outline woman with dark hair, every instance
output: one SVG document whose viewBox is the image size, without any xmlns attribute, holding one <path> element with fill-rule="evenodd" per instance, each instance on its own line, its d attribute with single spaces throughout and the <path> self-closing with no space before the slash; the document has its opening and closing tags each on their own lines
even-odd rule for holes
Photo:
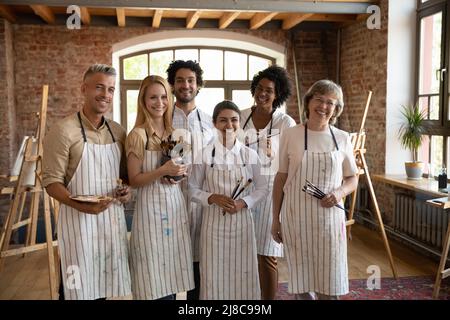
<svg viewBox="0 0 450 320">
<path fill-rule="evenodd" d="M 189 192 L 191 200 L 202 204 L 202 217 L 200 241 L 200 299 L 217 300 L 238 300 L 245 299 L 256 300 L 260 299 L 260 291 L 257 267 L 257 255 L 253 219 L 251 209 L 267 195 L 266 180 L 260 172 L 261 168 L 257 153 L 246 147 L 235 138 L 240 127 L 240 110 L 232 101 L 224 101 L 216 105 L 213 114 L 213 122 L 217 132 L 217 138 L 203 150 L 203 164 L 194 164 L 189 183 Z"/>
<path fill-rule="evenodd" d="M 271 234 L 272 218 L 272 195 L 273 181 L 278 168 L 278 152 L 280 135 L 285 129 L 296 125 L 295 121 L 288 115 L 280 111 L 279 107 L 288 99 L 291 93 L 291 87 L 288 75 L 284 68 L 275 65 L 267 68 L 254 76 L 251 86 L 251 91 L 255 103 L 253 107 L 242 111 L 242 115 L 246 139 L 251 143 L 249 147 L 257 151 L 263 166 L 263 171 L 267 178 L 269 194 L 267 198 L 254 207 L 255 230 L 256 234 L 258 255 L 258 265 L 262 299 L 267 300 L 275 299 L 278 286 L 278 280 L 277 257 L 283 257 L 282 244 L 275 242 Z"/>
<path fill-rule="evenodd" d="M 273 195 L 273 215 L 272 234 L 275 240 L 283 243 L 288 265 L 289 284 L 288 291 L 297 295 L 297 299 L 314 299 L 314 293 L 321 299 L 337 299 L 339 295 L 348 294 L 347 244 L 346 239 L 345 216 L 342 199 L 356 189 L 357 185 L 356 173 L 357 169 L 349 134 L 332 126 L 342 112 L 344 106 L 342 88 L 330 80 L 319 80 L 305 94 L 303 116 L 306 123 L 285 130 L 280 142 L 280 166 L 274 182 Z M 303 192 L 303 187 L 312 184 L 308 192 Z"/>
<path fill-rule="evenodd" d="M 162 142 L 170 139 L 172 131 L 172 118 L 173 104 L 169 85 L 165 79 L 159 76 L 148 76 L 141 83 L 138 99 L 138 110 L 135 126 L 126 139 L 126 151 L 128 163 L 128 172 L 130 185 L 137 188 L 137 198 L 133 218 L 130 245 L 130 264 L 132 283 L 133 299 L 159 299 L 174 300 L 176 293 L 187 291 L 194 287 L 190 238 L 186 205 L 179 184 L 160 183 L 163 176 L 180 176 L 186 174 L 186 166 L 178 163 L 174 159 L 167 161 L 164 165 L 160 165 L 162 153 Z"/>
</svg>

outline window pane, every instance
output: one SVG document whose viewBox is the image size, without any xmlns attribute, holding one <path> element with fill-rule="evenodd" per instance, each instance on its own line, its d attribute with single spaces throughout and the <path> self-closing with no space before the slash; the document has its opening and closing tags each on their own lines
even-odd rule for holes
<svg viewBox="0 0 450 320">
<path fill-rule="evenodd" d="M 241 110 L 250 108 L 253 104 L 254 100 L 252 96 L 250 90 L 232 90 L 232 100 Z"/>
<path fill-rule="evenodd" d="M 203 111 L 212 116 L 212 115 L 215 105 L 224 100 L 225 97 L 224 88 L 202 88 L 196 98 L 196 105 Z"/>
<path fill-rule="evenodd" d="M 134 126 L 136 120 L 137 112 L 137 102 L 138 98 L 139 90 L 127 90 L 126 94 L 127 114 L 127 133 L 129 133 Z"/>
<path fill-rule="evenodd" d="M 447 161 L 446 165 L 447 171 L 447 175 L 449 176 L 450 160 L 450 137 L 447 137 L 447 153 L 446 157 Z"/>
<path fill-rule="evenodd" d="M 441 136 L 432 136 L 431 141 L 431 151 L 432 165 L 436 175 L 442 167 L 444 163 L 443 162 L 443 137 Z"/>
<path fill-rule="evenodd" d="M 265 69 L 266 68 L 271 64 L 270 60 L 269 60 L 255 56 L 250 55 L 249 58 L 249 74 L 248 79 L 253 79 L 253 76 L 258 72 Z"/>
<path fill-rule="evenodd" d="M 247 55 L 245 54 L 235 52 L 225 51 L 225 80 L 247 80 Z"/>
<path fill-rule="evenodd" d="M 426 135 L 424 136 L 423 137 L 423 141 L 421 147 L 419 148 L 418 159 L 420 161 L 424 162 L 425 164 L 424 173 L 429 173 L 430 163 L 429 154 L 430 140 L 430 136 Z"/>
<path fill-rule="evenodd" d="M 166 70 L 173 59 L 173 53 L 172 49 L 167 51 L 162 51 L 151 53 L 150 54 L 150 74 L 153 75 L 158 75 L 167 78 Z"/>
<path fill-rule="evenodd" d="M 199 61 L 198 52 L 198 50 L 196 49 L 178 49 L 180 50 L 175 50 L 175 60 L 186 60 Z"/>
<path fill-rule="evenodd" d="M 147 54 L 140 55 L 124 59 L 123 64 L 124 72 L 123 70 L 125 80 L 141 80 L 145 78 L 148 74 L 148 65 Z"/>
<path fill-rule="evenodd" d="M 419 94 L 426 94 L 439 93 L 439 88 L 440 80 L 437 73 L 441 66 L 441 48 L 442 26 L 442 12 L 426 17 L 421 20 L 420 58 L 419 85 Z"/>
<path fill-rule="evenodd" d="M 205 80 L 223 80 L 223 50 L 218 50 L 200 49 L 200 64 L 204 72 L 203 76 Z"/>
</svg>

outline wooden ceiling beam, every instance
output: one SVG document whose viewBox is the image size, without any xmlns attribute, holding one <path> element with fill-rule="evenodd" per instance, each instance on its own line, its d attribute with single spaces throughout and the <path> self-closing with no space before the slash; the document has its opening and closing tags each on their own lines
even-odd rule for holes
<svg viewBox="0 0 450 320">
<path fill-rule="evenodd" d="M 201 15 L 201 11 L 192 11 L 191 13 L 190 11 L 186 19 L 186 27 L 187 29 L 191 29 L 194 27 Z"/>
<path fill-rule="evenodd" d="M 292 15 L 288 18 L 284 20 L 283 19 L 282 28 L 283 30 L 287 30 L 295 26 L 304 21 L 314 15 L 310 13 L 307 14 L 294 14 Z"/>
<path fill-rule="evenodd" d="M 81 20 L 84 25 L 89 25 L 91 22 L 91 17 L 89 11 L 87 7 L 82 7 L 80 8 L 81 14 Z"/>
<path fill-rule="evenodd" d="M 49 24 L 55 24 L 55 17 L 52 11 L 48 6 L 42 5 L 30 5 L 30 6 L 36 15 L 40 16 L 43 20 Z"/>
<path fill-rule="evenodd" d="M 121 27 L 125 27 L 126 23 L 125 20 L 125 9 L 123 8 L 116 8 L 116 13 L 118 26 Z"/>
<path fill-rule="evenodd" d="M 272 12 L 270 13 L 256 13 L 252 18 L 250 21 L 250 29 L 254 30 L 259 28 L 260 27 L 264 24 L 271 20 L 274 16 L 278 14 L 278 12 Z"/>
<path fill-rule="evenodd" d="M 163 14 L 164 11 L 162 10 L 155 10 L 153 15 L 152 22 L 152 27 L 157 28 L 161 27 L 160 26 L 161 21 Z"/>
<path fill-rule="evenodd" d="M 15 23 L 17 19 L 13 11 L 9 6 L 5 5 L 0 5 L 0 17 L 1 17 L 12 23 Z"/>
<path fill-rule="evenodd" d="M 220 18 L 219 23 L 219 29 L 224 29 L 227 27 L 239 16 L 240 12 L 236 11 L 238 12 L 230 12 L 224 13 L 224 15 Z"/>
</svg>

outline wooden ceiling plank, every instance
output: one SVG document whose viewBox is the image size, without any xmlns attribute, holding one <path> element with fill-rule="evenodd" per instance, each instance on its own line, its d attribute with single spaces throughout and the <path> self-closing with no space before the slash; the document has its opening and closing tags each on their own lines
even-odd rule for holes
<svg viewBox="0 0 450 320">
<path fill-rule="evenodd" d="M 152 20 L 152 27 L 157 28 L 161 27 L 160 26 L 161 21 L 163 14 L 164 11 L 162 10 L 155 10 Z"/>
<path fill-rule="evenodd" d="M 304 21 L 314 15 L 312 14 L 293 14 L 288 18 L 284 20 L 283 19 L 282 28 L 283 30 L 287 30 L 295 26 Z"/>
<path fill-rule="evenodd" d="M 42 5 L 30 5 L 30 6 L 36 15 L 40 16 L 43 20 L 49 24 L 55 24 L 55 17 L 52 11 L 48 6 Z"/>
<path fill-rule="evenodd" d="M 125 27 L 126 23 L 125 22 L 125 9 L 123 8 L 116 8 L 116 13 L 118 25 L 120 27 Z"/>
<path fill-rule="evenodd" d="M 274 16 L 278 14 L 278 12 L 272 12 L 270 13 L 256 13 L 252 18 L 250 21 L 250 29 L 254 30 L 259 28 L 260 27 L 264 24 L 271 20 Z"/>
<path fill-rule="evenodd" d="M 91 22 L 91 17 L 89 11 L 87 7 L 82 7 L 80 8 L 81 14 L 81 20 L 84 25 L 89 25 Z"/>
<path fill-rule="evenodd" d="M 232 12 L 224 13 L 224 15 L 220 18 L 219 23 L 219 29 L 224 29 L 227 27 L 239 16 L 240 12 L 236 11 L 237 12 Z"/>
<path fill-rule="evenodd" d="M 191 29 L 194 27 L 201 15 L 201 11 L 190 11 L 186 19 L 186 27 L 187 29 Z"/>
<path fill-rule="evenodd" d="M 9 6 L 5 5 L 0 5 L 0 17 L 1 17 L 12 23 L 14 23 L 16 22 L 17 18 L 13 11 Z"/>
</svg>

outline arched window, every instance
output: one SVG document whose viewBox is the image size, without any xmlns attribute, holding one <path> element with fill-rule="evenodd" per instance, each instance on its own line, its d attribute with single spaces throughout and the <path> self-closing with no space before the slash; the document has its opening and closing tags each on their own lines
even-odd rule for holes
<svg viewBox="0 0 450 320">
<path fill-rule="evenodd" d="M 138 52 L 120 57 L 120 79 L 121 123 L 129 132 L 134 125 L 137 109 L 137 100 L 140 81 L 149 74 L 158 75 L 167 78 L 166 70 L 171 61 L 179 59 L 198 61 L 204 72 L 203 76 L 205 84 L 196 98 L 196 103 L 199 108 L 210 114 L 217 103 L 225 99 L 233 100 L 242 110 L 251 106 L 253 102 L 250 91 L 250 85 L 254 74 L 275 63 L 275 59 L 270 57 L 253 52 L 227 48 L 199 46 L 176 47 L 162 48 L 155 50 L 147 50 Z"/>
</svg>

